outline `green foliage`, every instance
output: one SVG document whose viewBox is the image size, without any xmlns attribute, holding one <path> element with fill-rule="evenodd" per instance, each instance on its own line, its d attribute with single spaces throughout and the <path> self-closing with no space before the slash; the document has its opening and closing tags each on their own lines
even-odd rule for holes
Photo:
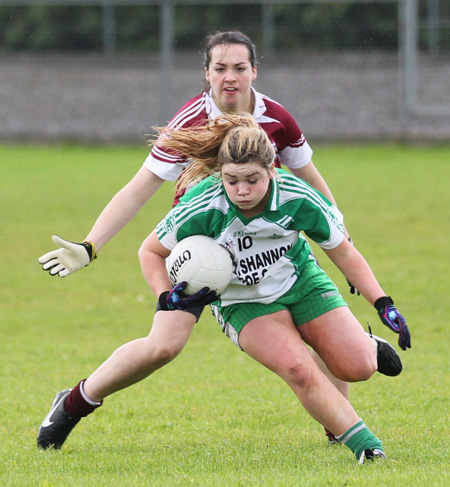
<svg viewBox="0 0 450 487">
<path fill-rule="evenodd" d="M 121 50 L 134 51 L 156 50 L 159 46 L 160 14 L 160 9 L 156 6 L 144 6 L 118 6 L 116 9 L 115 18 L 117 49 Z"/>
<path fill-rule="evenodd" d="M 273 5 L 273 26 L 275 33 L 275 48 L 281 51 L 295 49 L 370 49 L 393 50 L 397 45 L 397 3 L 324 3 L 292 4 L 287 2 Z M 91 5 L 65 6 L 59 5 L 0 6 L 0 51 L 28 50 L 33 51 L 94 51 L 102 48 L 102 7 L 95 4 Z M 198 5 L 178 5 L 175 10 L 175 42 L 178 49 L 198 50 L 205 36 L 217 30 L 237 29 L 246 32 L 257 44 L 261 44 L 264 35 L 262 23 L 262 5 L 257 4 L 239 5 L 202 3 Z M 160 8 L 156 5 L 119 5 L 114 8 L 114 37 L 117 51 L 142 51 L 159 48 Z"/>
<path fill-rule="evenodd" d="M 261 5 L 256 5 L 233 6 L 220 4 L 206 6 L 203 4 L 199 5 L 179 5 L 176 10 L 175 31 L 175 44 L 177 49 L 198 50 L 204 40 L 205 36 L 218 31 L 235 30 L 239 30 L 247 34 L 255 43 L 259 44 L 262 36 L 261 27 Z M 186 19 L 191 19 L 187 23 Z"/>
<path fill-rule="evenodd" d="M 325 3 L 274 3 L 272 8 L 275 49 L 281 52 L 285 50 L 397 50 L 398 34 L 398 2 L 332 2 Z M 91 5 L 58 5 L 0 6 L 0 52 L 23 50 L 40 52 L 55 51 L 92 52 L 103 49 L 103 16 L 105 11 L 100 3 Z M 176 5 L 174 31 L 176 49 L 198 50 L 206 35 L 217 30 L 237 29 L 247 33 L 260 47 L 264 37 L 262 4 L 231 5 L 210 3 Z M 159 49 L 160 17 L 160 7 L 156 5 L 131 5 L 116 5 L 112 9 L 113 19 L 112 33 L 117 51 L 141 52 Z M 430 29 L 431 22 L 429 2 L 421 1 L 419 5 L 419 15 L 424 21 L 419 24 L 419 41 L 422 48 L 430 48 L 430 37 L 436 37 L 439 50 L 448 49 L 450 44 L 445 25 L 450 8 L 446 2 L 437 3 L 437 15 L 441 22 Z"/>
<path fill-rule="evenodd" d="M 11 50 L 47 51 L 51 50 L 64 51 L 96 51 L 102 49 L 103 41 L 102 24 L 103 20 L 101 6 L 97 5 L 89 6 L 47 6 L 38 5 L 26 7 L 0 7 L 0 50 Z M 115 10 L 115 26 L 113 34 L 116 39 L 116 47 L 120 50 L 131 50 L 154 49 L 157 45 L 157 37 L 159 29 L 159 9 L 155 7 L 151 8 L 143 6 L 118 6 Z"/>
<path fill-rule="evenodd" d="M 100 49 L 102 45 L 101 24 L 101 9 L 97 6 L 76 7 L 72 6 L 50 6 L 35 5 L 26 7 L 0 7 L 0 45 L 3 50 L 22 50 L 39 51 L 58 50 L 62 51 L 71 50 L 79 51 Z"/>
<path fill-rule="evenodd" d="M 107 398 L 103 407 L 79 424 L 61 451 L 38 451 L 35 445 L 37 429 L 58 389 L 69 387 L 88 374 L 122 343 L 148 334 L 155 302 L 141 274 L 136 254 L 140 244 L 171 205 L 172 186 L 167 182 L 153 200 L 105 247 L 92 265 L 65 279 L 53 278 L 41 271 L 36 258 L 54 247 L 50 237 L 54 233 L 73 240 L 82 240 L 106 202 L 136 173 L 147 151 L 146 147 L 17 146 L 0 144 L 0 202 L 3 220 L 0 229 L 0 267 L 3 271 L 0 292 L 0 368 L 2 375 L 0 438 L 0 485 L 17 487 L 86 486 L 278 486 L 408 486 L 435 487 L 448 485 L 450 358 L 448 353 L 450 269 L 448 223 L 450 219 L 448 184 L 450 177 L 450 147 L 356 146 L 316 147 L 315 162 L 334 192 L 356 245 L 366 256 L 386 291 L 392 295 L 412 330 L 412 350 L 400 352 L 406 369 L 397 379 L 376 375 L 367 382 L 352 385 L 352 404 L 373 431 L 383 440 L 389 460 L 359 467 L 346 447 L 328 447 L 321 427 L 307 415 L 288 387 L 272 373 L 255 363 L 232 345 L 205 311 L 185 349 L 173 363 L 133 387 Z M 380 323 L 373 310 L 362 298 L 349 295 L 345 281 L 317 250 L 321 264 L 332 274 L 360 323 L 370 322 L 374 332 L 396 344 L 396 336 Z"/>
<path fill-rule="evenodd" d="M 349 49 L 353 50 L 366 49 L 391 50 L 396 49 L 397 25 L 397 7 L 395 3 L 380 4 L 336 3 L 305 4 L 278 4 L 274 7 L 275 23 L 282 28 L 277 29 L 277 44 L 280 49 L 293 48 L 320 49 Z M 290 33 L 286 36 L 286 31 Z"/>
</svg>

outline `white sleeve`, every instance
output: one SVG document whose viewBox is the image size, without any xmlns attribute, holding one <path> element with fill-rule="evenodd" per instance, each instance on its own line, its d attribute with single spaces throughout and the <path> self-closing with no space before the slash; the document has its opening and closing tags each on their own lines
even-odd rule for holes
<svg viewBox="0 0 450 487">
<path fill-rule="evenodd" d="M 328 207 L 326 213 L 326 218 L 328 222 L 330 230 L 330 235 L 327 241 L 319 243 L 319 246 L 324 249 L 331 249 L 335 248 L 341 244 L 344 239 L 344 227 L 343 223 L 344 219 L 343 214 L 333 205 Z"/>
<path fill-rule="evenodd" d="M 187 162 L 180 162 L 179 158 L 174 158 L 156 146 L 154 146 L 152 150 L 145 160 L 143 164 L 146 168 L 150 170 L 160 178 L 167 181 L 176 181 L 178 177 L 188 164 Z"/>
<path fill-rule="evenodd" d="M 283 149 L 279 152 L 279 155 L 281 163 L 290 169 L 298 169 L 306 166 L 312 159 L 313 152 L 311 148 L 306 140 L 304 140 L 302 145 L 294 146 L 288 146 Z"/>
</svg>

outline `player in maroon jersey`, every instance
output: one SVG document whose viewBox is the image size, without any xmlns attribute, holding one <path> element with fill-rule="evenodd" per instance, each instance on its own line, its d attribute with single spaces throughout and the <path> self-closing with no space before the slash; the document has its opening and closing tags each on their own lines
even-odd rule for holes
<svg viewBox="0 0 450 487">
<path fill-rule="evenodd" d="M 204 92 L 186 103 L 168 124 L 172 127 L 187 127 L 197 123 L 203 123 L 222 114 L 238 110 L 250 113 L 267 133 L 276 149 L 276 164 L 285 166 L 294 174 L 309 183 L 334 203 L 334 199 L 326 183 L 311 161 L 312 151 L 293 117 L 281 105 L 254 90 L 252 84 L 257 76 L 255 48 L 250 39 L 240 32 L 222 32 L 208 38 L 204 53 L 204 65 L 207 87 Z M 96 253 L 122 228 L 127 224 L 140 209 L 156 192 L 165 180 L 175 181 L 190 162 L 177 154 L 169 152 L 156 145 L 132 180 L 115 195 L 102 212 L 82 243 L 73 243 L 54 235 L 53 241 L 61 247 L 38 258 L 44 269 L 52 275 L 65 277 L 87 265 L 95 259 Z M 151 331 L 142 344 L 146 349 L 148 359 L 146 375 L 149 375 L 171 361 L 181 352 L 202 312 L 203 306 L 168 313 L 157 306 Z M 87 414 L 100 404 L 96 400 L 95 380 L 88 380 L 82 382 L 71 391 L 66 391 L 64 399 L 61 403 L 61 413 L 73 426 L 66 428 L 60 437 L 53 442 L 44 435 L 46 424 L 41 425 L 42 435 L 48 439 L 37 442 L 42 448 L 53 446 L 60 447 L 69 433 L 80 417 Z M 322 362 L 322 367 L 339 390 L 348 398 L 348 384 L 331 377 Z M 401 363 L 399 358 L 400 368 L 389 375 L 395 375 L 401 371 Z M 101 391 L 106 396 L 115 391 Z M 378 350 L 380 363 L 380 346 Z"/>
</svg>

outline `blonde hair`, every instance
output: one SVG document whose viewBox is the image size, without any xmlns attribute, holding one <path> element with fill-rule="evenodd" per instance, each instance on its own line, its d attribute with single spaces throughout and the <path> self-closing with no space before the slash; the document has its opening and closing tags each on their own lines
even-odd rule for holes
<svg viewBox="0 0 450 487">
<path fill-rule="evenodd" d="M 251 115 L 245 112 L 237 112 L 233 114 L 224 114 L 202 125 L 197 125 L 187 128 L 169 128 L 159 129 L 158 145 L 181 154 L 192 161 L 180 176 L 177 186 L 178 191 L 184 189 L 190 184 L 211 175 L 218 176 L 222 165 L 228 163 L 236 163 L 257 162 L 268 171 L 275 158 L 275 150 L 265 131 L 260 127 Z"/>
</svg>

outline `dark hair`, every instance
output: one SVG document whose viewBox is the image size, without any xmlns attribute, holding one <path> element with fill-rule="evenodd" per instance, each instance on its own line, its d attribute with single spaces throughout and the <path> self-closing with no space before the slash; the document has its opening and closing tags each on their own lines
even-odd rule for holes
<svg viewBox="0 0 450 487">
<path fill-rule="evenodd" d="M 219 45 L 226 45 L 241 44 L 246 46 L 249 52 L 251 65 L 253 69 L 257 65 L 256 52 L 255 46 L 249 37 L 238 31 L 229 31 L 225 32 L 217 32 L 205 38 L 205 45 L 203 53 L 203 64 L 205 69 L 208 69 L 211 59 L 211 53 L 214 48 Z"/>
</svg>

